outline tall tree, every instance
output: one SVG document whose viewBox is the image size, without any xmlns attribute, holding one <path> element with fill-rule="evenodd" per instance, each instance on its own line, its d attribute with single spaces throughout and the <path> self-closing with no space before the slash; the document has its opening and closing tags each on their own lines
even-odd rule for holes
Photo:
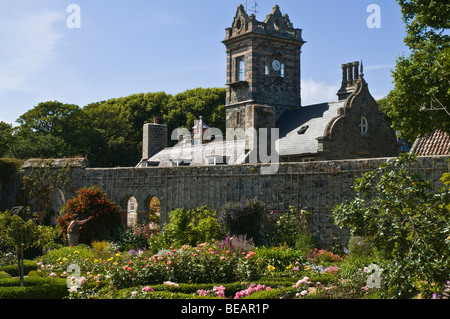
<svg viewBox="0 0 450 319">
<path fill-rule="evenodd" d="M 401 137 L 412 141 L 418 137 L 428 134 L 438 127 L 450 134 L 450 38 L 449 34 L 450 22 L 450 3 L 446 0 L 397 0 L 401 7 L 403 18 L 406 25 L 406 36 L 404 41 L 410 50 L 409 56 L 403 55 L 398 58 L 395 70 L 393 72 L 394 88 L 388 96 L 388 115 L 392 120 L 393 125 Z"/>
<path fill-rule="evenodd" d="M 178 128 L 183 127 L 191 130 L 195 120 L 202 116 L 204 121 L 208 126 L 220 129 L 225 135 L 225 100 L 226 90 L 223 88 L 196 88 L 178 94 L 172 97 L 162 110 L 164 123 L 168 125 L 169 133 Z"/>
<path fill-rule="evenodd" d="M 0 121 L 0 157 L 2 157 L 6 155 L 10 146 L 13 142 L 14 138 L 13 134 L 14 132 L 13 126 L 10 124 Z"/>
<path fill-rule="evenodd" d="M 76 105 L 70 104 L 66 104 L 56 101 L 49 101 L 40 103 L 19 117 L 17 121 L 20 125 L 16 129 L 16 141 L 10 149 L 10 156 L 26 159 L 32 157 L 67 157 L 85 154 L 85 140 L 84 135 L 85 129 L 81 109 Z"/>
</svg>

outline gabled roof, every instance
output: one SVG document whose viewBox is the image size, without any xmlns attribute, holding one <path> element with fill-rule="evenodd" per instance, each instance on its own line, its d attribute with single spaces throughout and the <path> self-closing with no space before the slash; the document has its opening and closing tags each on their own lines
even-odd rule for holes
<svg viewBox="0 0 450 319">
<path fill-rule="evenodd" d="M 450 155 L 450 136 L 444 132 L 440 129 L 435 129 L 432 133 L 424 137 L 416 139 L 411 149 L 411 153 L 423 156 L 434 155 Z"/>
<path fill-rule="evenodd" d="M 336 101 L 307 106 L 292 110 L 285 111 L 277 121 L 276 125 L 280 130 L 280 140 L 277 142 L 278 146 L 277 148 L 280 156 L 296 155 L 300 154 L 305 155 L 318 153 L 318 147 L 319 143 L 317 138 L 324 136 L 326 127 L 333 119 L 337 117 L 339 108 L 344 106 L 345 101 Z"/>
</svg>

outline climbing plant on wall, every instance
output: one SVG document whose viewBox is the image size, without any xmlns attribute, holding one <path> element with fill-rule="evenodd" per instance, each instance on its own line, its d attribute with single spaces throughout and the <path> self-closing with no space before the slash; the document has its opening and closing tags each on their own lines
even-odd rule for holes
<svg viewBox="0 0 450 319">
<path fill-rule="evenodd" d="M 72 179 L 71 176 L 71 167 L 74 161 L 69 159 L 63 161 L 58 167 L 55 167 L 52 159 L 48 159 L 46 160 L 37 160 L 33 165 L 30 171 L 30 173 L 23 177 L 22 181 L 23 201 L 25 205 L 30 205 L 31 201 L 34 201 L 36 209 L 52 214 L 58 214 L 52 208 L 52 202 L 56 189 L 65 189 Z"/>
</svg>

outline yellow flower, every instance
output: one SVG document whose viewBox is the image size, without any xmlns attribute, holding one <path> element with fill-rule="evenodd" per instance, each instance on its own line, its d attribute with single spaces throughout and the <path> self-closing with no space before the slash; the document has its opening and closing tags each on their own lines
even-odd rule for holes
<svg viewBox="0 0 450 319">
<path fill-rule="evenodd" d="M 59 258 L 55 261 L 59 262 L 61 259 L 62 258 Z"/>
<path fill-rule="evenodd" d="M 79 251 L 76 251 L 73 253 L 78 254 L 79 254 Z"/>
<path fill-rule="evenodd" d="M 66 257 L 63 257 L 63 260 L 64 262 L 68 260 Z"/>
<path fill-rule="evenodd" d="M 288 270 L 292 268 L 292 264 L 291 264 L 285 268 L 287 269 L 285 270 Z"/>
<path fill-rule="evenodd" d="M 275 269 L 275 267 L 271 265 L 268 265 L 267 267 L 270 272 L 273 272 Z"/>
<path fill-rule="evenodd" d="M 116 253 L 115 256 L 120 257 L 121 257 L 120 253 Z"/>
<path fill-rule="evenodd" d="M 107 259 L 108 262 L 114 259 L 113 258 L 112 256 L 111 258 Z"/>
</svg>

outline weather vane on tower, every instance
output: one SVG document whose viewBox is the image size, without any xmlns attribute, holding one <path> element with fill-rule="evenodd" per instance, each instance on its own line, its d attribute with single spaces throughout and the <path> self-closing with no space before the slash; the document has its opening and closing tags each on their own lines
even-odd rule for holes
<svg viewBox="0 0 450 319">
<path fill-rule="evenodd" d="M 255 17 L 258 12 L 259 14 L 259 11 L 257 11 L 257 7 L 259 6 L 255 0 L 253 0 L 254 4 L 254 5 L 249 11 L 248 8 L 248 3 L 247 3 L 248 1 L 246 0 L 245 3 L 245 10 L 248 14 L 248 11 L 253 12 L 255 15 Z"/>
</svg>

